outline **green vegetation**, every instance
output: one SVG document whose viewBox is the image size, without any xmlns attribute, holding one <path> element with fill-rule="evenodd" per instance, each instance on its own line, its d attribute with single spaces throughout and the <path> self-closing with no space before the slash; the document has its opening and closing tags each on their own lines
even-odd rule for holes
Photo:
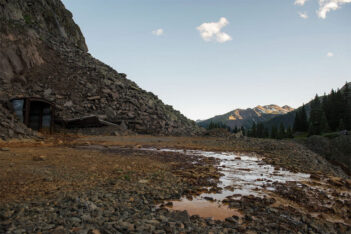
<svg viewBox="0 0 351 234">
<path fill-rule="evenodd" d="M 32 24 L 33 23 L 32 19 L 30 15 L 24 15 L 23 17 L 26 24 Z"/>
<path fill-rule="evenodd" d="M 276 139 L 293 138 L 293 132 L 291 128 L 290 127 L 286 129 L 283 124 L 284 123 L 280 123 L 280 125 L 278 129 L 276 126 L 272 126 L 271 130 L 269 132 L 269 129 L 265 127 L 263 123 L 257 123 L 259 124 L 253 123 L 253 124 L 250 130 L 248 131 L 247 136 L 251 137 L 260 138 L 269 138 Z"/>
<path fill-rule="evenodd" d="M 310 113 L 309 126 L 308 130 L 309 136 L 314 135 L 320 135 L 333 132 L 345 130 L 351 130 L 351 90 L 348 84 L 346 84 L 344 90 L 339 90 L 335 92 L 333 89 L 329 95 L 325 95 L 320 99 L 317 94 L 311 104 L 311 109 Z"/>
<path fill-rule="evenodd" d="M 230 127 L 229 127 L 226 125 L 220 122 L 216 123 L 215 123 L 211 121 L 208 127 L 207 128 L 208 130 L 213 129 L 217 129 L 219 128 L 228 129 L 226 130 L 230 131 Z"/>
<path fill-rule="evenodd" d="M 307 116 L 306 111 L 305 105 L 303 105 L 302 108 L 297 110 L 295 117 L 293 128 L 294 132 L 304 132 L 308 130 L 309 125 Z"/>
</svg>

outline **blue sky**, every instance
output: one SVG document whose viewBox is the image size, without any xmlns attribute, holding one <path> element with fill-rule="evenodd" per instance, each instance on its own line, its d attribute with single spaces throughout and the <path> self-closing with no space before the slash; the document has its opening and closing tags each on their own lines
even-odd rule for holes
<svg viewBox="0 0 351 234">
<path fill-rule="evenodd" d="M 296 108 L 313 98 L 316 93 L 320 94 L 342 86 L 347 81 L 351 81 L 351 0 L 297 0 L 255 0 L 97 0 L 63 0 L 66 7 L 73 13 L 75 21 L 79 24 L 86 39 L 91 54 L 120 72 L 125 73 L 143 89 L 153 92 L 167 104 L 171 105 L 191 119 L 205 119 L 238 108 L 245 108 L 268 104 L 289 105 Z"/>
</svg>

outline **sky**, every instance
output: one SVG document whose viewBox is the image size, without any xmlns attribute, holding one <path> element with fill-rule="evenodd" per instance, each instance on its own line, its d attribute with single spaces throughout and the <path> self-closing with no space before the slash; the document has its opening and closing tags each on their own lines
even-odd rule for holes
<svg viewBox="0 0 351 234">
<path fill-rule="evenodd" d="M 89 51 L 92 55 L 120 72 L 124 73 L 142 88 L 155 94 L 165 103 L 171 105 L 190 119 L 206 119 L 239 108 L 246 108 L 270 104 L 287 105 L 298 107 L 309 101 L 317 94 L 322 95 L 330 90 L 342 87 L 346 81 L 351 81 L 351 0 L 126 0 L 63 0 L 64 4 L 73 14 L 75 22 L 79 25 L 86 39 Z"/>
</svg>

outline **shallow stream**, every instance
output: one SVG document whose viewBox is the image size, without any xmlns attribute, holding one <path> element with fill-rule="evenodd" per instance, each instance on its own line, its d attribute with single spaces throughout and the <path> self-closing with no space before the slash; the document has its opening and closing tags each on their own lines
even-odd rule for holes
<svg viewBox="0 0 351 234">
<path fill-rule="evenodd" d="M 191 215 L 199 215 L 203 217 L 211 217 L 214 219 L 222 220 L 233 215 L 240 217 L 241 213 L 237 210 L 231 209 L 222 202 L 225 198 L 239 199 L 243 196 L 247 196 L 251 195 L 261 197 L 267 195 L 267 191 L 274 191 L 274 182 L 281 183 L 285 183 L 289 181 L 301 182 L 309 180 L 310 176 L 309 174 L 291 172 L 281 169 L 277 169 L 273 166 L 265 163 L 261 158 L 255 156 L 237 155 L 233 153 L 219 152 L 213 152 L 194 150 L 187 150 L 161 149 L 158 151 L 169 152 L 174 152 L 198 156 L 212 157 L 220 160 L 219 169 L 222 174 L 218 187 L 222 188 L 222 191 L 217 193 L 204 193 L 191 199 L 184 197 L 180 200 L 172 201 L 173 205 L 168 209 L 177 210 L 186 210 Z M 153 148 L 145 148 L 141 150 L 158 150 Z"/>
</svg>

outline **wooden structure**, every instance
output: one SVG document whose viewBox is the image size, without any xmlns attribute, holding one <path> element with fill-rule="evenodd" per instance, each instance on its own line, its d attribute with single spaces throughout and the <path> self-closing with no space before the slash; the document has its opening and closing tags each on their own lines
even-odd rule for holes
<svg viewBox="0 0 351 234">
<path fill-rule="evenodd" d="M 65 128 L 71 129 L 74 128 L 94 128 L 106 126 L 113 126 L 118 127 L 119 125 L 100 119 L 98 116 L 94 115 L 89 115 L 91 116 L 86 116 L 78 118 L 71 119 L 65 120 L 56 120 L 56 123 L 59 124 Z"/>
<path fill-rule="evenodd" d="M 54 129 L 54 125 L 55 107 L 54 103 L 42 98 L 32 97 L 17 97 L 19 98 L 14 98 L 9 101 L 9 107 L 22 122 L 28 127 L 34 130 L 42 132 L 48 132 L 52 133 Z"/>
</svg>

